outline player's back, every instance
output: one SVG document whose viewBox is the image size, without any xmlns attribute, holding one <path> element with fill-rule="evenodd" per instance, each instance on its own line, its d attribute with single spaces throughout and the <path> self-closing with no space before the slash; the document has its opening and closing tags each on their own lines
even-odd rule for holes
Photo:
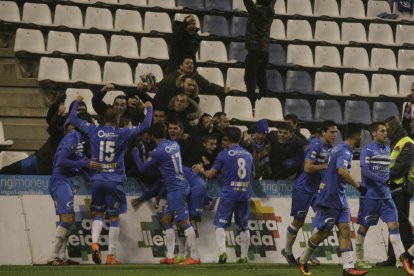
<svg viewBox="0 0 414 276">
<path fill-rule="evenodd" d="M 224 184 L 221 196 L 223 198 L 237 200 L 249 200 L 252 192 L 253 176 L 254 168 L 252 155 L 246 150 L 238 145 L 236 145 L 220 152 L 213 167 L 216 169 L 223 168 L 224 172 Z"/>
<path fill-rule="evenodd" d="M 69 177 L 73 176 L 77 171 L 78 173 L 78 168 L 73 168 L 63 167 L 60 163 L 61 158 L 64 151 L 68 151 L 72 152 L 66 157 L 69 159 L 75 161 L 81 160 L 81 159 L 85 158 L 84 149 L 84 145 L 85 141 L 82 136 L 78 131 L 73 130 L 69 134 L 65 135 L 59 144 L 54 157 L 52 174 L 57 177 L 60 176 L 65 177 Z"/>
<path fill-rule="evenodd" d="M 179 144 L 175 141 L 167 140 L 163 140 L 152 153 L 153 156 L 150 158 L 156 158 L 158 161 L 159 169 L 163 177 L 165 185 L 167 192 L 185 188 L 188 188 L 188 184 L 184 178 L 182 161 Z"/>
</svg>

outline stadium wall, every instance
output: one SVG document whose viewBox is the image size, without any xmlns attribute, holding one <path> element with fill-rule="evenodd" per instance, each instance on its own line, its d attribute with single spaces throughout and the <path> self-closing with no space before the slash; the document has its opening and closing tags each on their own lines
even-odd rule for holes
<svg viewBox="0 0 414 276">
<path fill-rule="evenodd" d="M 5 250 L 0 250 L 0 265 L 14 265 L 45 264 L 51 250 L 58 218 L 55 214 L 53 202 L 48 193 L 48 176 L 1 175 L 0 180 L 0 243 Z M 286 228 L 291 221 L 290 214 L 292 182 L 286 181 L 266 181 L 257 181 L 254 186 L 254 196 L 251 202 L 251 215 L 249 223 L 251 235 L 251 244 L 249 252 L 250 262 L 267 263 L 285 263 L 279 251 L 284 248 Z M 121 229 L 117 252 L 119 259 L 125 263 L 158 263 L 160 258 L 165 256 L 164 233 L 159 221 L 161 209 L 155 210 L 150 202 L 145 203 L 135 212 L 130 204 L 130 199 L 140 195 L 145 186 L 137 179 L 128 179 L 126 186 L 128 198 L 128 212 L 121 216 Z M 75 197 L 74 206 L 77 220 L 70 230 L 68 241 L 68 256 L 83 263 L 92 263 L 90 252 L 92 216 L 90 212 L 90 186 L 86 186 L 82 179 L 76 178 L 75 183 L 79 188 Z M 214 212 L 205 211 L 202 222 L 196 224 L 199 235 L 199 249 L 202 262 L 217 262 L 218 250 L 215 244 L 214 228 L 213 224 Z M 379 226 L 372 228 L 366 238 L 365 251 L 366 259 L 370 261 L 379 261 L 385 258 L 388 232 L 385 224 L 380 222 Z M 338 234 L 336 229 L 332 234 L 320 247 L 316 254 L 321 261 L 327 263 L 337 263 L 341 261 L 338 251 Z M 230 262 L 236 261 L 240 253 L 240 239 L 237 227 L 233 224 L 226 230 L 227 238 L 227 250 Z M 311 211 L 303 228 L 299 233 L 294 249 L 294 254 L 298 257 L 312 231 L 312 220 L 315 214 Z M 353 188 L 349 186 L 348 193 L 352 217 L 352 240 L 354 245 L 355 233 L 358 226 L 355 222 L 359 204 L 357 194 Z M 109 222 L 105 220 L 100 243 L 104 258 L 107 251 Z M 209 194 L 217 196 L 221 189 L 221 183 L 212 180 L 209 184 Z M 161 202 L 160 207 L 165 204 Z"/>
</svg>

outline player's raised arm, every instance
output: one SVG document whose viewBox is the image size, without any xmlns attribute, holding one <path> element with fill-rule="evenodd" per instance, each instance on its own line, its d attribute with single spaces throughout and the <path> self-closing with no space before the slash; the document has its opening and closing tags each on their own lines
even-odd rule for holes
<svg viewBox="0 0 414 276">
<path fill-rule="evenodd" d="M 92 128 L 96 126 L 88 122 L 77 117 L 77 110 L 80 103 L 81 102 L 83 101 L 83 97 L 82 96 L 78 96 L 72 107 L 72 108 L 70 111 L 69 119 L 71 123 L 72 123 L 81 131 L 89 136 L 89 133 L 91 129 Z"/>
<path fill-rule="evenodd" d="M 203 164 L 196 164 L 192 166 L 192 169 L 194 172 L 202 174 L 203 176 L 209 179 L 214 178 L 218 173 L 218 171 L 216 169 L 212 168 L 206 171 L 204 169 L 202 165 Z"/>
<path fill-rule="evenodd" d="M 139 150 L 135 147 L 132 151 L 132 156 L 135 164 L 138 169 L 139 172 L 143 172 L 150 168 L 155 166 L 158 162 L 157 154 L 156 150 L 154 150 L 150 158 L 147 159 L 147 161 L 143 162 L 141 159 L 139 152 Z"/>
<path fill-rule="evenodd" d="M 128 135 L 129 139 L 130 139 L 134 138 L 141 133 L 147 130 L 151 127 L 151 125 L 153 114 L 153 107 L 151 103 L 152 102 L 147 101 L 144 105 L 146 109 L 147 110 L 146 115 L 142 123 L 137 126 L 130 129 L 128 133 L 129 137 Z"/>
</svg>

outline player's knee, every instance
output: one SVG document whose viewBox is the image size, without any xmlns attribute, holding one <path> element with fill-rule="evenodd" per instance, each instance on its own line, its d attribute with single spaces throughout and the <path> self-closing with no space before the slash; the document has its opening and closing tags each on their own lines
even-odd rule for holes
<svg viewBox="0 0 414 276">
<path fill-rule="evenodd" d="M 183 230 L 191 223 L 187 220 L 182 220 L 181 222 L 180 220 L 178 224 L 181 230 Z"/>
<path fill-rule="evenodd" d="M 388 229 L 390 230 L 394 230 L 399 229 L 399 223 L 397 222 L 389 222 L 388 225 Z"/>
<path fill-rule="evenodd" d="M 74 215 L 72 214 L 65 214 L 61 216 L 61 220 L 66 223 L 70 225 L 72 225 L 74 222 Z"/>
<path fill-rule="evenodd" d="M 293 222 L 292 223 L 293 226 L 298 229 L 302 228 L 304 224 L 304 220 L 298 219 L 299 218 L 294 218 Z"/>
<path fill-rule="evenodd" d="M 163 216 L 161 219 L 161 224 L 162 224 L 164 228 L 171 224 L 172 220 L 170 216 Z"/>
</svg>

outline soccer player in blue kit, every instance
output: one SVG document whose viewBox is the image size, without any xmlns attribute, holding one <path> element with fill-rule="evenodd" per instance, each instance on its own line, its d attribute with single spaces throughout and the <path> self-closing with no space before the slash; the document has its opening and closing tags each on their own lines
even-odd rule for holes
<svg viewBox="0 0 414 276">
<path fill-rule="evenodd" d="M 108 254 L 106 260 L 106 264 L 120 264 L 115 255 L 116 244 L 119 234 L 119 214 L 125 213 L 127 208 L 126 197 L 123 184 L 126 180 L 124 161 L 125 152 L 128 146 L 128 142 L 150 127 L 152 118 L 152 106 L 149 101 L 144 104 L 147 110 L 145 118 L 139 126 L 131 128 L 118 128 L 119 122 L 119 113 L 111 108 L 107 109 L 104 116 L 104 126 L 96 126 L 76 117 L 76 110 L 79 103 L 83 98 L 79 96 L 70 113 L 70 121 L 78 128 L 90 138 L 91 148 L 91 159 L 96 160 L 102 163 L 102 170 L 99 172 L 92 172 L 91 178 L 92 186 L 92 191 L 91 210 L 96 212 L 92 226 L 92 259 L 97 264 L 102 263 L 99 247 L 99 238 L 103 225 L 103 221 L 104 212 L 106 211 L 110 220 Z"/>
<path fill-rule="evenodd" d="M 52 174 L 50 178 L 48 188 L 55 205 L 57 215 L 59 215 L 60 221 L 56 231 L 55 239 L 53 245 L 52 254 L 46 263 L 49 265 L 61 265 L 80 264 L 69 259 L 66 260 L 66 247 L 68 231 L 74 220 L 74 201 L 73 184 L 71 177 L 78 175 L 84 176 L 88 180 L 89 178 L 86 172 L 80 168 L 89 168 L 93 170 L 100 170 L 101 166 L 99 162 L 88 160 L 84 153 L 84 147 L 85 139 L 81 133 L 76 130 L 74 125 L 67 120 L 64 125 L 66 135 L 59 144 L 54 158 Z M 82 119 L 92 122 L 92 117 L 86 113 L 80 113 L 78 116 Z"/>
<path fill-rule="evenodd" d="M 346 198 L 345 191 L 347 183 L 359 190 L 362 195 L 366 195 L 367 189 L 356 182 L 349 173 L 353 156 L 352 150 L 359 145 L 362 138 L 362 126 L 354 123 L 348 123 L 346 129 L 346 138 L 344 142 L 334 147 L 330 154 L 327 168 L 320 185 L 316 203 L 317 209 L 314 223 L 316 228 L 307 243 L 307 246 L 298 260 L 298 265 L 302 275 L 313 275 L 308 269 L 307 263 L 311 255 L 318 247 L 319 243 L 326 239 L 335 225 L 337 225 L 339 230 L 339 246 L 342 257 L 343 269 L 342 275 L 365 275 L 368 271 L 358 270 L 354 268 L 354 262 L 352 254 L 352 246 L 350 238 L 350 210 Z"/>
<path fill-rule="evenodd" d="M 367 194 L 360 197 L 360 205 L 357 222 L 359 226 L 356 237 L 356 256 L 357 258 L 356 267 L 362 269 L 367 269 L 372 267 L 367 262 L 363 261 L 364 251 L 364 240 L 370 226 L 376 225 L 380 217 L 388 225 L 390 240 L 396 256 L 399 256 L 404 270 L 410 275 L 414 275 L 409 263 L 409 258 L 405 250 L 401 240 L 399 229 L 397 209 L 392 199 L 390 190 L 386 183 L 389 178 L 390 170 L 390 147 L 385 144 L 387 139 L 387 132 L 385 124 L 376 122 L 370 126 L 370 130 L 373 140 L 373 142 L 363 149 L 360 156 L 360 161 L 362 181 L 361 185 L 367 188 Z"/>
<path fill-rule="evenodd" d="M 248 227 L 248 223 L 250 211 L 250 201 L 254 176 L 253 156 L 246 150 L 238 145 L 241 139 L 241 131 L 235 127 L 228 127 L 223 130 L 223 144 L 227 147 L 219 153 L 211 169 L 206 171 L 201 164 L 193 165 L 193 171 L 200 173 L 207 178 L 213 178 L 224 169 L 224 184 L 216 214 L 214 221 L 216 228 L 216 241 L 219 248 L 219 263 L 226 263 L 227 259 L 226 246 L 226 236 L 224 228 L 230 225 L 234 213 L 236 222 L 240 228 L 241 250 L 241 254 L 240 259 L 236 262 L 244 263 L 248 262 L 247 254 L 250 243 L 250 233 Z"/>
<path fill-rule="evenodd" d="M 298 265 L 292 251 L 292 247 L 295 241 L 298 232 L 302 227 L 309 209 L 311 207 L 316 210 L 315 205 L 316 197 L 323 174 L 327 167 L 328 157 L 338 132 L 337 125 L 334 121 L 323 121 L 321 128 L 321 137 L 313 139 L 307 148 L 305 153 L 304 164 L 301 173 L 295 181 L 292 197 L 291 215 L 294 219 L 287 229 L 286 236 L 286 244 L 285 248 L 281 250 L 281 254 L 286 258 L 287 262 L 291 265 Z"/>
<path fill-rule="evenodd" d="M 167 140 L 167 131 L 165 125 L 157 123 L 151 127 L 150 132 L 157 146 L 153 151 L 151 156 L 144 163 L 140 158 L 138 149 L 134 149 L 132 155 L 139 171 L 142 172 L 151 167 L 158 166 L 164 180 L 164 184 L 167 192 L 167 203 L 161 221 L 162 225 L 166 228 L 166 239 L 167 252 L 166 257 L 159 261 L 163 264 L 174 264 L 175 232 L 173 228 L 173 220 L 177 221 L 179 226 L 184 232 L 190 251 L 190 257 L 179 264 L 188 265 L 199 264 L 201 263 L 199 258 L 196 239 L 196 234 L 189 220 L 188 201 L 188 197 L 190 190 L 189 184 L 184 177 L 182 162 L 179 144 L 175 141 Z"/>
</svg>

